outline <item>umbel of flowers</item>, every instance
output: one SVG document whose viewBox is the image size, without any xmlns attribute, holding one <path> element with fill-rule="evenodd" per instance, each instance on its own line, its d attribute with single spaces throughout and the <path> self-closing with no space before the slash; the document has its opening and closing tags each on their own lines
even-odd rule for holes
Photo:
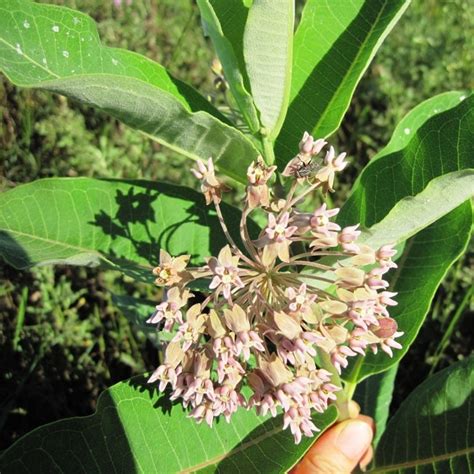
<svg viewBox="0 0 474 474">
<path fill-rule="evenodd" d="M 189 255 L 173 257 L 161 249 L 160 265 L 154 269 L 157 285 L 165 286 L 165 296 L 148 322 L 173 335 L 166 349 L 164 360 L 149 379 L 150 384 L 159 382 L 159 390 L 164 391 L 170 384 L 172 400 L 179 398 L 198 422 L 204 420 L 211 426 L 215 418 L 222 415 L 228 422 L 238 409 L 254 409 L 261 415 L 283 413 L 283 428 L 289 427 L 296 442 L 318 430 L 312 421 L 312 411 L 323 412 L 341 388 L 332 382 L 331 371 L 318 365 L 318 354 L 326 357 L 338 373 L 348 365 L 348 358 L 380 348 L 391 356 L 393 348 L 400 348 L 396 322 L 389 316 L 388 307 L 396 304 L 384 278 L 385 273 L 397 265 L 390 260 L 395 252 L 390 245 L 376 250 L 356 242 L 360 233 L 357 225 L 342 228 L 332 221 L 339 209 L 328 209 L 325 203 L 312 212 L 302 212 L 298 208 L 309 195 L 319 188 L 324 193 L 333 190 L 334 175 L 346 167 L 345 153 L 337 155 L 331 146 L 323 159 L 316 157 L 327 144 L 324 140 L 315 140 L 305 132 L 297 154 L 282 173 L 291 182 L 286 199 L 274 199 L 268 184 L 275 171 L 276 166 L 267 166 L 260 157 L 247 169 L 248 182 L 240 226 L 240 248 L 229 232 L 220 209 L 221 195 L 226 187 L 216 178 L 212 158 L 207 163 L 199 162 L 193 172 L 200 181 L 207 204 L 213 204 L 228 243 L 217 255 L 208 258 L 205 266 L 189 267 Z M 267 213 L 267 224 L 256 240 L 250 239 L 247 223 L 250 214 L 256 211 Z M 204 301 L 191 305 L 193 281 L 198 279 L 208 281 Z M 246 397 L 241 393 L 245 384 L 251 388 L 251 396 Z"/>
</svg>

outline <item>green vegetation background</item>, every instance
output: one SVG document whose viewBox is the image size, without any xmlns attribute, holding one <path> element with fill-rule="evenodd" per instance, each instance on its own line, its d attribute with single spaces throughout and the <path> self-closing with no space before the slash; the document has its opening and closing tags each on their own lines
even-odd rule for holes
<svg viewBox="0 0 474 474">
<path fill-rule="evenodd" d="M 20 436 L 39 425 L 65 417 L 93 413 L 99 392 L 118 381 L 151 369 L 157 362 L 156 351 L 143 335 L 136 332 L 112 304 L 110 291 L 155 299 L 158 292 L 152 287 L 138 287 L 120 276 L 91 269 L 62 267 L 18 271 L 2 264 L 0 270 L 0 450 L 4 449 Z M 161 179 L 196 187 L 189 173 L 190 162 L 102 114 L 61 97 L 36 91 L 18 90 L 0 77 L 0 191 L 46 176 L 80 176 Z M 358 89 L 342 128 L 334 140 L 351 156 L 353 166 L 345 175 L 334 198 L 335 203 L 342 202 L 350 189 L 350 183 L 361 169 L 388 140 L 395 125 L 411 108 L 423 100 L 446 90 L 474 88 L 474 16 L 466 0 L 415 0 L 382 47 Z M 114 7 L 112 0 L 55 0 L 60 4 L 79 9 L 95 17 L 105 44 L 134 50 L 159 62 L 214 100 L 219 100 L 210 67 L 213 56 L 209 42 L 202 35 L 197 8 L 192 0 L 134 0 L 130 6 Z M 474 256 L 472 251 L 455 265 L 436 297 L 430 314 L 417 342 L 401 364 L 397 380 L 394 407 L 433 370 L 437 370 L 470 353 L 474 338 L 472 320 L 474 307 L 468 291 L 473 278 Z M 438 348 L 441 336 L 451 332 L 449 347 Z M 448 328 L 453 318 L 458 318 L 452 331 Z"/>
</svg>

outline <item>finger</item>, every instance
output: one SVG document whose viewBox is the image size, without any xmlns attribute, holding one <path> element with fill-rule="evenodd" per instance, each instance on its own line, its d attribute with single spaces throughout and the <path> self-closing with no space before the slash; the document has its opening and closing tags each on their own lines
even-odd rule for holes
<svg viewBox="0 0 474 474">
<path fill-rule="evenodd" d="M 357 419 L 358 419 L 365 422 L 366 423 L 370 426 L 374 434 L 376 431 L 375 423 L 373 419 L 373 418 L 370 417 L 365 415 L 358 415 Z"/>
<path fill-rule="evenodd" d="M 359 418 L 346 420 L 334 426 L 324 433 L 310 449 L 301 462 L 292 470 L 292 474 L 350 474 L 364 456 L 370 447 L 373 437 L 373 423 L 371 419 L 367 417 L 361 416 Z"/>
<path fill-rule="evenodd" d="M 364 455 L 359 464 L 362 471 L 365 471 L 368 464 L 372 461 L 373 455 L 373 447 L 371 446 L 369 446 L 369 448 L 365 454 Z"/>
<path fill-rule="evenodd" d="M 360 412 L 360 407 L 356 401 L 352 400 L 349 403 L 349 408 L 348 406 L 349 412 L 350 419 L 351 418 L 357 418 Z"/>
</svg>

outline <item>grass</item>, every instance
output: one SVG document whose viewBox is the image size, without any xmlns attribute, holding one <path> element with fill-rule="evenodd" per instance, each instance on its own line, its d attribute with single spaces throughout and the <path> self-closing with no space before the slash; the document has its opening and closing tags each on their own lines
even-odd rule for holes
<svg viewBox="0 0 474 474">
<path fill-rule="evenodd" d="M 0 449 L 5 448 L 20 436 L 37 426 L 67 416 L 90 414 L 94 409 L 98 394 L 113 383 L 154 367 L 157 356 L 154 348 L 111 303 L 111 292 L 155 299 L 154 289 L 135 285 L 117 275 L 87 268 L 46 267 L 27 271 L 18 271 L 4 265 L 0 269 Z M 159 179 L 196 186 L 188 172 L 189 162 L 103 114 L 60 97 L 38 91 L 18 90 L 0 78 L 0 189 L 5 190 L 18 184 L 48 176 L 81 176 Z M 386 42 L 360 85 L 336 140 L 354 159 L 354 166 L 334 198 L 336 204 L 342 202 L 349 189 L 349 182 L 388 140 L 395 125 L 405 113 L 422 100 L 446 90 L 473 88 L 472 65 L 474 61 L 474 19 L 466 1 L 429 1 L 414 2 Z M 162 63 L 177 76 L 191 83 L 204 94 L 217 99 L 210 67 L 213 56 L 208 41 L 202 37 L 195 3 L 182 0 L 135 0 L 130 7 L 117 9 L 109 2 L 95 0 L 55 1 L 91 14 L 98 22 L 101 35 L 105 43 L 134 50 Z M 441 368 L 469 353 L 474 337 L 468 321 L 474 306 L 466 295 L 473 275 L 472 252 L 454 267 L 436 297 L 431 314 L 417 342 L 401 364 L 396 404 L 435 367 Z M 449 334 L 449 344 L 439 344 L 443 334 Z"/>
</svg>

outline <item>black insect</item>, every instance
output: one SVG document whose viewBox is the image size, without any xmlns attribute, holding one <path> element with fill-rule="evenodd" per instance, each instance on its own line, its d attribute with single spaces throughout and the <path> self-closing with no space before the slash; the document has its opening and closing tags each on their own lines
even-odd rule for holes
<svg viewBox="0 0 474 474">
<path fill-rule="evenodd" d="M 315 163 L 311 160 L 308 162 L 306 162 L 300 158 L 299 157 L 300 163 L 297 163 L 295 167 L 294 174 L 297 178 L 306 178 L 310 177 L 317 172 L 320 167 L 317 163 Z"/>
</svg>

